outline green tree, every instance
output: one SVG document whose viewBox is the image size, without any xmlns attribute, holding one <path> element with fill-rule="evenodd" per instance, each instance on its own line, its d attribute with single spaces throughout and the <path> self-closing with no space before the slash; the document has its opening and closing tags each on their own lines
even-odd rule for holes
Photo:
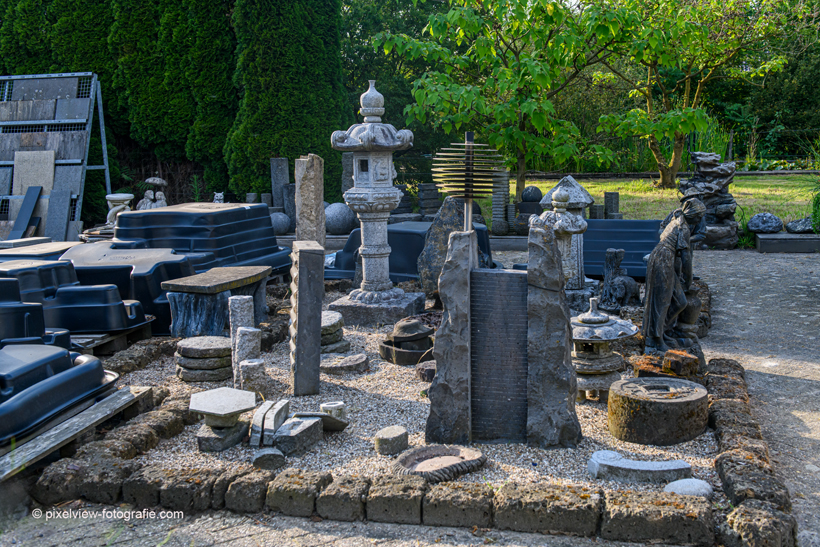
<svg viewBox="0 0 820 547">
<path fill-rule="evenodd" d="M 235 0 L 184 0 L 188 10 L 188 26 L 192 43 L 186 75 L 187 82 L 196 104 L 196 113 L 187 138 L 186 151 L 188 158 L 204 165 L 204 181 L 210 191 L 225 191 L 228 185 L 227 168 L 223 152 L 228 133 L 235 119 L 238 106 L 237 92 L 232 80 L 233 68 L 236 63 L 236 38 L 230 20 Z"/>
<path fill-rule="evenodd" d="M 238 56 L 234 81 L 240 92 L 239 110 L 225 146 L 225 155 L 233 191 L 239 194 L 250 191 L 262 192 L 270 187 L 270 157 L 286 157 L 291 161 L 308 152 L 319 154 L 325 161 L 325 194 L 328 201 L 339 200 L 341 193 L 341 156 L 330 148 L 330 134 L 337 129 L 347 129 L 350 119 L 342 77 L 340 51 L 340 0 L 292 0 L 288 2 L 271 2 L 267 0 L 236 0 L 233 17 Z"/>
<path fill-rule="evenodd" d="M 632 26 L 632 13 L 626 8 L 604 9 L 599 6 L 547 0 L 449 0 L 450 10 L 446 13 L 435 13 L 430 16 L 427 30 L 431 39 L 421 40 L 405 35 L 386 33 L 376 36 L 376 42 L 388 53 L 394 50 L 410 59 L 424 59 L 434 67 L 415 82 L 414 97 L 417 102 L 406 109 L 408 115 L 423 122 L 432 115 L 446 132 L 469 127 L 480 128 L 492 146 L 503 150 L 511 157 L 517 172 L 516 194 L 518 198 L 524 189 L 527 164 L 537 156 L 550 155 L 562 161 L 578 153 L 583 143 L 577 127 L 556 117 L 552 100 L 588 67 L 606 60 L 606 50 L 622 41 L 622 28 Z M 598 145 L 591 145 L 604 162 L 608 160 L 606 150 Z"/>
<path fill-rule="evenodd" d="M 660 176 L 659 187 L 672 189 L 681 164 L 686 136 L 692 131 L 705 129 L 707 122 L 704 102 L 707 83 L 720 78 L 754 78 L 778 69 L 784 64 L 786 58 L 773 48 L 775 39 L 786 29 L 801 25 L 798 18 L 804 16 L 801 6 L 777 0 L 655 0 L 651 2 L 634 4 L 638 17 L 631 30 L 634 39 L 617 44 L 608 50 L 638 67 L 640 71 L 629 73 L 609 62 L 605 63 L 610 71 L 628 83 L 634 96 L 640 97 L 643 106 L 622 114 L 609 114 L 601 117 L 601 130 L 608 130 L 622 136 L 637 136 L 646 139 L 656 161 Z M 660 144 L 664 137 L 672 141 L 671 154 L 665 154 Z"/>
<path fill-rule="evenodd" d="M 10 74 L 35 74 L 48 73 L 54 70 L 48 31 L 50 24 L 48 16 L 50 0 L 11 0 L 4 4 L 6 9 L 2 15 L 2 24 L 0 28 L 0 55 L 6 72 Z"/>
</svg>

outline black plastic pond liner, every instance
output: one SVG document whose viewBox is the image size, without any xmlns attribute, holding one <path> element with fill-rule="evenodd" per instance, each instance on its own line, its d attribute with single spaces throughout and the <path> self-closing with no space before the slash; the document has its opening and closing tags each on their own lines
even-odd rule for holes
<svg viewBox="0 0 820 547">
<path fill-rule="evenodd" d="M 102 397 L 115 389 L 118 375 L 104 370 L 99 359 L 92 356 L 70 353 L 65 349 L 42 345 L 11 345 L 0 349 L 0 446 L 8 445 L 11 441 L 28 435 L 59 415 L 84 402 Z"/>
<path fill-rule="evenodd" d="M 262 265 L 272 266 L 274 275 L 285 273 L 290 269 L 290 249 L 278 246 L 271 221 L 269 209 L 266 204 L 188 203 L 143 211 L 129 211 L 118 215 L 113 244 L 115 248 L 170 248 L 179 254 L 188 255 L 197 273 L 202 272 L 214 267 Z"/>
<path fill-rule="evenodd" d="M 69 331 L 64 329 L 45 329 L 42 305 L 37 303 L 26 303 L 21 301 L 18 280 L 9 278 L 0 278 L 0 348 L 12 344 L 45 344 L 70 349 L 70 338 Z"/>
<path fill-rule="evenodd" d="M 391 248 L 391 253 L 389 257 L 389 269 L 391 281 L 396 283 L 418 279 L 418 258 L 424 247 L 426 235 L 432 224 L 431 222 L 404 222 L 387 225 L 388 243 Z M 324 279 L 346 279 L 355 277 L 356 256 L 361 243 L 361 229 L 357 228 L 351 232 L 343 249 L 337 252 L 333 267 L 325 268 Z M 483 252 L 492 260 L 489 239 L 489 233 L 485 225 L 477 224 L 473 226 L 476 231 L 479 249 Z"/>
<path fill-rule="evenodd" d="M 65 261 L 45 261 L 21 260 L 0 263 L 0 278 L 16 279 L 19 285 L 19 293 L 23 302 L 42 304 L 45 327 L 52 329 L 65 329 L 73 333 L 98 333 L 115 332 L 133 328 L 147 323 L 141 303 L 135 300 L 123 301 L 116 285 L 104 285 L 84 286 L 80 285 L 72 263 Z"/>
</svg>

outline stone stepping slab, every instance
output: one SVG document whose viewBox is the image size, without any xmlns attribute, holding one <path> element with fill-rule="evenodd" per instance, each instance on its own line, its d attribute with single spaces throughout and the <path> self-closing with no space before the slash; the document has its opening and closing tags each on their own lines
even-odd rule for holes
<svg viewBox="0 0 820 547">
<path fill-rule="evenodd" d="M 229 357 L 231 354 L 231 343 L 230 338 L 217 336 L 200 336 L 181 340 L 177 344 L 177 353 L 182 357 L 195 359 L 202 358 L 210 358 Z"/>
<path fill-rule="evenodd" d="M 219 369 L 227 367 L 231 367 L 231 359 L 230 354 L 222 357 L 200 358 L 193 358 L 185 357 L 176 352 L 174 356 L 177 365 L 183 368 L 191 370 L 210 370 Z"/>
<path fill-rule="evenodd" d="M 588 471 L 595 478 L 610 480 L 620 480 L 634 482 L 669 482 L 692 477 L 692 469 L 690 464 L 682 460 L 660 461 L 648 461 L 630 460 L 613 451 L 602 450 L 593 453 L 588 463 Z"/>
</svg>

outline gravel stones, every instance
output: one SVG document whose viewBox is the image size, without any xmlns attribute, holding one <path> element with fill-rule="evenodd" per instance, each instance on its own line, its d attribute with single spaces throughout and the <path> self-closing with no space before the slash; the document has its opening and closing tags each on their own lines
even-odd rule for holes
<svg viewBox="0 0 820 547">
<path fill-rule="evenodd" d="M 286 462 L 286 458 L 282 452 L 276 448 L 263 448 L 258 450 L 254 453 L 252 462 L 255 468 L 266 470 L 274 470 L 284 466 Z"/>
<path fill-rule="evenodd" d="M 600 491 L 579 487 L 562 487 L 545 484 L 530 484 L 526 485 L 506 484 L 495 494 L 495 525 L 502 530 L 512 530 L 522 532 L 551 532 L 584 536 L 594 536 L 599 524 L 602 502 L 602 497 Z"/>
<path fill-rule="evenodd" d="M 326 226 L 327 233 L 334 235 L 341 235 L 348 234 L 358 226 L 358 220 L 354 212 L 344 203 L 334 203 L 325 208 Z"/>
<path fill-rule="evenodd" d="M 533 202 L 537 203 L 540 202 L 543 196 L 542 191 L 536 186 L 527 186 L 523 191 L 521 195 L 521 200 L 524 202 Z"/>
<path fill-rule="evenodd" d="M 196 435 L 197 444 L 200 452 L 220 452 L 232 447 L 239 443 L 248 433 L 250 422 L 240 419 L 237 423 L 229 427 L 211 427 L 207 425 L 202 425 Z"/>
<path fill-rule="evenodd" d="M 698 436 L 705 430 L 708 420 L 708 401 L 706 389 L 691 381 L 668 378 L 632 378 L 614 383 L 610 388 L 608 403 L 608 421 L 609 429 L 613 436 L 620 440 L 642 444 L 665 446 L 686 442 Z"/>
<path fill-rule="evenodd" d="M 328 357 L 324 357 L 320 368 L 321 372 L 332 375 L 339 375 L 351 372 L 365 372 L 369 367 L 369 358 L 365 353 L 361 353 L 339 359 L 339 355 L 330 354 Z"/>
<path fill-rule="evenodd" d="M 425 494 L 422 511 L 424 524 L 428 526 L 448 526 L 489 528 L 492 524 L 493 504 L 493 489 L 484 484 L 466 483 L 446 483 L 435 485 Z"/>
<path fill-rule="evenodd" d="M 189 407 L 191 411 L 205 416 L 205 425 L 213 427 L 229 427 L 237 423 L 241 414 L 255 408 L 256 404 L 256 397 L 254 393 L 225 387 L 192 394 Z"/>
<path fill-rule="evenodd" d="M 206 336 L 201 336 L 180 340 L 177 344 L 177 355 L 183 357 L 192 359 L 213 358 L 230 357 L 231 353 L 230 339 L 228 337 Z"/>
<path fill-rule="evenodd" d="M 365 502 L 370 486 L 370 480 L 365 478 L 344 476 L 346 477 L 336 477 L 330 485 L 323 489 L 316 499 L 316 510 L 321 518 L 349 522 L 364 520 L 366 515 Z"/>
<path fill-rule="evenodd" d="M 691 477 L 692 473 L 690 464 L 682 460 L 677 460 L 657 462 L 649 461 L 630 460 L 613 451 L 603 450 L 594 452 L 587 466 L 592 477 L 613 480 L 648 482 L 666 482 Z"/>
<path fill-rule="evenodd" d="M 422 500 L 427 489 L 427 482 L 420 477 L 410 475 L 406 476 L 379 476 L 372 481 L 367 500 L 367 521 L 405 524 L 421 524 L 422 506 Z"/>
<path fill-rule="evenodd" d="M 289 516 L 309 517 L 314 513 L 317 497 L 332 481 L 332 474 L 325 472 L 304 471 L 290 468 L 280 473 L 269 485 L 266 497 L 266 504 L 270 510 L 280 512 Z"/>
<path fill-rule="evenodd" d="M 783 230 L 783 222 L 775 215 L 765 212 L 767 213 L 759 213 L 752 216 L 748 223 L 746 228 L 749 232 L 756 233 L 777 233 Z"/>
<path fill-rule="evenodd" d="M 408 445 L 408 432 L 403 426 L 391 426 L 382 429 L 375 434 L 374 441 L 374 446 L 377 453 L 384 455 L 392 455 L 397 454 L 407 449 Z"/>
<path fill-rule="evenodd" d="M 785 226 L 786 231 L 790 233 L 801 234 L 810 234 L 815 233 L 814 231 L 811 217 L 807 217 L 805 218 L 788 222 Z"/>
<path fill-rule="evenodd" d="M 280 449 L 286 456 L 295 455 L 299 455 L 309 450 L 317 443 L 323 439 L 323 427 L 321 418 L 299 418 L 295 417 L 287 420 L 278 428 L 273 436 L 273 441 L 276 447 Z"/>
<path fill-rule="evenodd" d="M 714 491 L 711 485 L 707 482 L 699 479 L 688 478 L 674 481 L 666 485 L 663 491 L 680 495 L 700 496 L 710 500 L 713 495 Z"/>
<path fill-rule="evenodd" d="M 710 503 L 703 498 L 665 493 L 622 492 L 606 492 L 604 510 L 600 533 L 601 537 L 608 540 L 634 542 L 653 542 L 658 541 L 668 544 L 684 544 L 704 546 L 712 546 L 714 542 L 714 529 L 712 508 Z"/>
</svg>

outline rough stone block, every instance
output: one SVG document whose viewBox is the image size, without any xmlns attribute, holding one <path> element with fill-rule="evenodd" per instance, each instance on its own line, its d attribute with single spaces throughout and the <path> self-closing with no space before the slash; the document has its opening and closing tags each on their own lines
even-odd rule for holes
<svg viewBox="0 0 820 547">
<path fill-rule="evenodd" d="M 435 376 L 436 372 L 436 361 L 427 361 L 419 363 L 415 366 L 416 377 L 423 381 L 427 382 L 431 382 Z"/>
<path fill-rule="evenodd" d="M 735 360 L 729 359 L 711 359 L 707 366 L 707 374 L 710 376 L 719 376 L 732 377 L 741 380 L 745 382 L 745 370 L 740 363 Z"/>
<path fill-rule="evenodd" d="M 718 528 L 719 543 L 727 547 L 794 547 L 798 546 L 797 533 L 797 523 L 795 517 L 777 509 L 775 505 L 760 500 L 747 500 L 733 510 L 727 517 L 726 522 L 721 524 Z"/>
<path fill-rule="evenodd" d="M 588 463 L 588 471 L 593 477 L 608 480 L 616 480 L 632 482 L 668 482 L 691 477 L 692 473 L 691 465 L 683 460 L 657 461 L 650 461 L 630 460 L 613 451 L 603 450 L 594 452 Z"/>
<path fill-rule="evenodd" d="M 218 474 L 205 469 L 180 469 L 171 474 L 168 480 L 164 482 L 159 492 L 160 496 L 160 504 L 165 508 L 187 512 L 199 512 L 208 509 L 212 502 L 212 490 Z"/>
<path fill-rule="evenodd" d="M 274 436 L 276 432 L 287 419 L 289 412 L 289 400 L 279 400 L 265 416 L 263 428 L 263 445 L 270 446 L 274 444 Z"/>
<path fill-rule="evenodd" d="M 185 358 L 196 359 L 215 358 L 230 357 L 231 353 L 231 347 L 230 338 L 219 336 L 201 336 L 184 339 L 179 341 L 176 346 L 177 354 Z"/>
<path fill-rule="evenodd" d="M 143 424 L 153 429 L 160 438 L 170 438 L 180 434 L 183 430 L 184 426 L 182 418 L 171 412 L 164 410 L 155 410 L 142 414 L 131 421 L 130 424 Z"/>
<path fill-rule="evenodd" d="M 320 346 L 320 354 L 335 353 L 346 353 L 350 351 L 351 346 L 349 341 L 345 340 L 339 340 L 341 341 Z"/>
<path fill-rule="evenodd" d="M 399 426 L 391 426 L 382 429 L 376 433 L 374 440 L 375 451 L 383 455 L 392 455 L 397 454 L 408 448 L 408 433 L 405 427 Z"/>
<path fill-rule="evenodd" d="M 175 372 L 177 377 L 181 380 L 189 383 L 194 382 L 219 382 L 233 378 L 233 367 L 227 367 L 208 370 L 195 370 L 177 366 Z"/>
<path fill-rule="evenodd" d="M 245 327 L 240 327 L 237 331 L 233 355 L 233 359 L 235 386 L 241 379 L 239 372 L 239 367 L 242 362 L 249 360 L 259 360 L 261 357 L 261 348 L 262 334 L 261 329 Z"/>
<path fill-rule="evenodd" d="M 671 544 L 684 544 L 710 546 L 714 544 L 714 524 L 711 504 L 703 498 L 666 493 L 608 492 L 605 496 L 605 504 L 600 534 L 602 538 L 617 541 L 640 542 L 657 542 Z"/>
<path fill-rule="evenodd" d="M 427 489 L 427 482 L 419 476 L 407 475 L 409 476 L 380 476 L 373 480 L 368 494 L 367 507 L 367 517 L 369 521 L 405 524 L 421 524 L 422 500 Z"/>
<path fill-rule="evenodd" d="M 87 500 L 96 503 L 113 504 L 120 500 L 123 481 L 139 469 L 142 465 L 133 460 L 123 460 L 116 458 L 101 457 L 90 460 L 82 460 L 83 469 L 81 482 L 78 493 Z"/>
<path fill-rule="evenodd" d="M 320 366 L 322 314 L 322 301 L 324 294 L 323 272 L 324 264 L 324 248 L 314 241 L 295 241 L 293 245 L 291 275 L 291 301 L 290 350 L 291 378 L 294 395 L 311 395 L 320 393 Z"/>
<path fill-rule="evenodd" d="M 270 510 L 280 512 L 286 515 L 293 516 L 309 517 L 313 514 L 317 497 L 327 485 L 332 482 L 332 475 L 327 472 L 311 472 L 291 468 L 280 473 L 269 485 L 266 498 L 266 505 Z"/>
<path fill-rule="evenodd" d="M 248 434 L 249 428 L 249 421 L 240 419 L 234 426 L 223 428 L 213 428 L 207 425 L 202 425 L 198 431 L 196 437 L 199 451 L 204 452 L 217 452 L 225 450 L 239 443 Z"/>
<path fill-rule="evenodd" d="M 135 424 L 117 428 L 105 435 L 105 440 L 119 440 L 127 442 L 133 445 L 141 455 L 156 447 L 159 442 L 159 438 L 156 432 L 148 426 L 143 424 Z"/>
<path fill-rule="evenodd" d="M 252 447 L 259 447 L 262 443 L 262 437 L 264 429 L 264 419 L 267 412 L 273 408 L 274 401 L 266 401 L 255 410 L 251 423 L 251 432 L 249 444 Z"/>
<path fill-rule="evenodd" d="M 323 357 L 320 367 L 321 372 L 332 375 L 339 375 L 351 372 L 362 372 L 368 369 L 369 365 L 369 359 L 366 354 L 357 354 L 339 359 L 339 355 L 332 355 L 329 357 Z"/>
<path fill-rule="evenodd" d="M 346 325 L 353 326 L 386 325 L 392 324 L 406 317 L 419 314 L 423 311 L 425 302 L 424 293 L 405 293 L 402 298 L 380 303 L 367 304 L 353 300 L 346 296 L 335 301 L 327 307 L 342 314 Z"/>
<path fill-rule="evenodd" d="M 316 512 L 323 518 L 338 521 L 345 521 L 349 522 L 366 519 L 366 506 L 365 502 L 370 485 L 370 480 L 366 478 L 354 477 L 338 477 L 318 495 L 316 502 Z"/>
<path fill-rule="evenodd" d="M 268 485 L 274 477 L 272 472 L 260 470 L 256 470 L 246 475 L 239 477 L 230 484 L 225 495 L 225 508 L 237 512 L 249 513 L 262 511 L 265 504 L 265 497 L 268 489 Z"/>
<path fill-rule="evenodd" d="M 343 317 L 340 313 L 331 311 L 323 311 L 321 315 L 321 335 L 324 336 L 341 331 L 344 325 L 344 321 Z"/>
<path fill-rule="evenodd" d="M 80 446 L 73 458 L 78 459 L 89 459 L 97 457 L 108 457 L 126 459 L 133 459 L 137 454 L 137 449 L 129 442 L 118 440 L 105 440 L 91 442 Z"/>
<path fill-rule="evenodd" d="M 524 485 L 506 484 L 495 496 L 495 524 L 498 528 L 526 532 L 545 532 L 589 536 L 595 535 L 600 519 L 602 497 L 599 491 L 581 487 L 561 487 L 546 485 Z"/>
<path fill-rule="evenodd" d="M 241 389 L 261 395 L 263 399 L 270 399 L 275 396 L 276 388 L 276 384 L 272 378 L 268 374 L 264 359 L 248 359 L 240 363 L 238 368 L 239 376 L 239 384 Z"/>
<path fill-rule="evenodd" d="M 250 468 L 244 468 L 240 469 L 231 469 L 223 471 L 217 476 L 213 486 L 211 500 L 211 507 L 214 509 L 222 509 L 225 505 L 225 495 L 230 485 L 239 478 L 248 474 L 253 470 Z"/>
<path fill-rule="evenodd" d="M 715 459 L 715 468 L 723 484 L 723 489 L 727 496 L 734 505 L 738 505 L 748 499 L 755 499 L 769 502 L 773 504 L 780 510 L 790 512 L 792 507 L 789 493 L 787 488 L 783 482 L 775 476 L 771 465 L 756 457 L 753 452 L 737 451 L 723 452 Z"/>
<path fill-rule="evenodd" d="M 670 372 L 679 376 L 688 377 L 697 375 L 699 371 L 699 363 L 698 358 L 684 351 L 678 350 L 669 350 L 664 355 L 662 366 L 663 372 Z"/>
<path fill-rule="evenodd" d="M 736 378 L 707 374 L 706 385 L 709 395 L 709 400 L 712 401 L 716 399 L 736 399 L 747 403 L 749 402 L 746 381 Z"/>
<path fill-rule="evenodd" d="M 174 355 L 176 364 L 181 367 L 191 370 L 207 370 L 222 369 L 227 367 L 231 367 L 231 360 L 230 356 L 222 357 L 200 358 L 191 358 L 182 356 L 178 353 Z"/>
<path fill-rule="evenodd" d="M 257 468 L 271 471 L 282 467 L 286 464 L 286 459 L 283 453 L 279 450 L 275 448 L 263 448 L 254 452 L 252 465 Z"/>
<path fill-rule="evenodd" d="M 325 346 L 337 343 L 342 341 L 344 333 L 342 328 L 338 330 L 333 332 L 326 335 L 322 335 L 320 342 L 322 346 Z"/>
<path fill-rule="evenodd" d="M 318 418 L 290 418 L 279 427 L 273 437 L 274 445 L 287 456 L 298 455 L 310 450 L 314 445 L 323 439 L 323 429 L 322 420 Z"/>
<path fill-rule="evenodd" d="M 294 175 L 296 186 L 295 202 L 296 210 L 296 239 L 300 241 L 314 241 L 323 247 L 325 246 L 326 224 L 324 201 L 324 186 L 323 181 L 324 163 L 322 158 L 314 154 L 309 154 L 299 159 L 295 160 Z"/>
<path fill-rule="evenodd" d="M 154 507 L 159 505 L 160 501 L 159 493 L 160 489 L 165 482 L 170 479 L 172 472 L 157 465 L 149 465 L 132 474 L 123 481 L 122 488 L 122 493 L 123 501 L 133 505 L 138 508 Z"/>
<path fill-rule="evenodd" d="M 475 483 L 459 483 L 447 482 L 431 486 L 429 491 L 425 494 L 422 511 L 424 524 L 430 526 L 444 526 L 489 528 L 492 524 L 493 506 L 493 489 L 486 485 Z"/>
<path fill-rule="evenodd" d="M 80 490 L 83 478 L 84 468 L 81 461 L 70 458 L 64 458 L 48 466 L 40 476 L 30 492 L 31 497 L 44 505 L 51 506 L 66 501 L 80 498 Z"/>
<path fill-rule="evenodd" d="M 760 460 L 766 463 L 771 463 L 769 451 L 767 443 L 761 439 L 749 437 L 741 434 L 724 432 L 718 439 L 718 444 L 719 452 L 725 452 L 738 450 L 752 453 Z"/>
<path fill-rule="evenodd" d="M 160 410 L 171 412 L 179 416 L 185 425 L 192 425 L 200 421 L 202 418 L 198 413 L 190 411 L 189 406 L 189 401 L 185 400 L 185 398 L 166 399 L 160 408 Z"/>
</svg>

